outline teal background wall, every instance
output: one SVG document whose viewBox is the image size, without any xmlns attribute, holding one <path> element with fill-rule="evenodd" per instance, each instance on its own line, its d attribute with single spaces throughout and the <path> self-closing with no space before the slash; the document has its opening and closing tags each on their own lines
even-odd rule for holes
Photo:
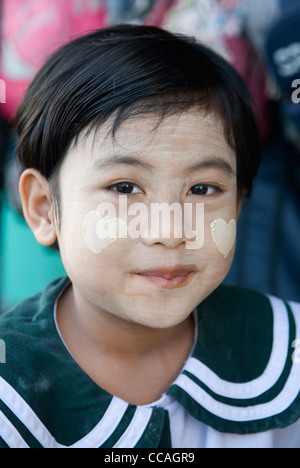
<svg viewBox="0 0 300 468">
<path fill-rule="evenodd" d="M 40 291 L 52 280 L 57 277 L 64 275 L 65 271 L 58 253 L 49 248 L 41 246 L 35 239 L 31 231 L 24 220 L 7 202 L 3 194 L 1 195 L 1 239 L 1 255 L 0 302 L 4 310 L 10 306 Z"/>
</svg>

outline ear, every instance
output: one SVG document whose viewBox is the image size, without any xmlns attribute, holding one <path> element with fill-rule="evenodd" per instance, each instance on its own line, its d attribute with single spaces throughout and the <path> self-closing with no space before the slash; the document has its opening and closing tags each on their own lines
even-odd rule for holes
<svg viewBox="0 0 300 468">
<path fill-rule="evenodd" d="M 53 212 L 53 203 L 51 197 L 51 192 L 49 183 L 45 177 L 38 171 L 34 169 L 26 169 L 21 176 L 19 184 L 19 188 L 22 204 L 24 216 L 36 239 L 41 245 L 48 246 L 53 245 L 57 238 L 57 235 Z"/>
</svg>

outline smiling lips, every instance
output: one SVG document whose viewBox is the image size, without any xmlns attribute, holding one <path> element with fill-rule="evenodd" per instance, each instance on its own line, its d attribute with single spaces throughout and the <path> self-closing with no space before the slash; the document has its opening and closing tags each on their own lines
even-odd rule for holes
<svg viewBox="0 0 300 468">
<path fill-rule="evenodd" d="M 196 272 L 195 267 L 193 266 L 177 266 L 173 267 L 164 267 L 141 271 L 134 273 L 143 280 L 148 281 L 157 286 L 163 289 L 173 289 L 183 287 L 187 285 L 193 278 Z"/>
</svg>

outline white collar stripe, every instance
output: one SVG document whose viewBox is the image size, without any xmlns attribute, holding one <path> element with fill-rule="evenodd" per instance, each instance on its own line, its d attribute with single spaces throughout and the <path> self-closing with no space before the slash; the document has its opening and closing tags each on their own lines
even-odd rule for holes
<svg viewBox="0 0 300 468">
<path fill-rule="evenodd" d="M 0 398 L 5 404 L 43 447 L 52 448 L 67 448 L 57 442 L 27 403 L 5 380 L 0 377 Z M 127 408 L 128 404 L 115 396 L 111 402 L 99 424 L 87 435 L 79 441 L 69 448 L 84 447 L 99 447 L 107 440 L 117 427 L 122 419 Z M 6 432 L 3 425 L 0 426 L 0 436 L 4 438 Z"/>
<path fill-rule="evenodd" d="M 10 385 L 10 384 L 0 377 L 0 398 L 4 403 L 15 415 L 32 434 L 39 442 L 43 447 L 52 447 L 54 440 L 50 433 L 37 416 L 31 408 L 25 401 Z M 0 430 L 1 437 L 2 435 Z"/>
<path fill-rule="evenodd" d="M 126 402 L 116 397 L 114 397 L 111 402 L 102 419 L 92 431 L 83 438 L 69 448 L 97 448 L 101 446 L 111 435 L 115 430 L 121 421 L 123 417 L 128 406 Z"/>
<path fill-rule="evenodd" d="M 1 411 L 0 412 L 0 435 L 7 445 L 12 448 L 29 448 L 29 447 L 16 429 Z"/>
<path fill-rule="evenodd" d="M 151 408 L 137 407 L 133 418 L 127 429 L 122 436 L 114 446 L 114 448 L 122 448 L 135 447 L 138 442 L 141 438 L 147 427 L 152 415 L 153 411 Z"/>
<path fill-rule="evenodd" d="M 293 365 L 293 369 L 284 389 L 276 398 L 269 402 L 249 407 L 238 407 L 219 402 L 209 395 L 194 382 L 185 375 L 181 375 L 177 382 L 177 384 L 185 391 L 201 406 L 209 412 L 218 417 L 230 421 L 240 422 L 253 421 L 268 418 L 284 411 L 290 406 L 299 394 L 300 368 L 296 369 Z"/>
<path fill-rule="evenodd" d="M 281 413 L 289 408 L 299 395 L 300 367 L 297 363 L 293 363 L 284 387 L 280 393 L 270 401 L 264 403 L 246 407 L 233 406 L 216 400 L 184 373 L 177 379 L 176 384 L 188 394 L 197 403 L 210 413 L 218 417 L 229 421 L 242 422 L 259 420 L 272 417 Z M 291 302 L 290 306 L 294 313 L 293 314 L 295 322 L 296 336 L 300 337 L 300 306 Z"/>
<path fill-rule="evenodd" d="M 195 376 L 198 380 L 211 389 L 214 393 L 223 397 L 238 399 L 249 399 L 257 397 L 271 388 L 278 380 L 284 369 L 288 353 L 289 339 L 289 320 L 287 310 L 283 301 L 273 297 L 269 297 L 272 306 L 274 319 L 273 340 L 273 345 L 272 350 L 268 364 L 263 374 L 258 378 L 246 383 L 237 383 L 226 381 L 222 379 L 200 361 L 194 358 L 188 360 L 184 369 Z"/>
</svg>

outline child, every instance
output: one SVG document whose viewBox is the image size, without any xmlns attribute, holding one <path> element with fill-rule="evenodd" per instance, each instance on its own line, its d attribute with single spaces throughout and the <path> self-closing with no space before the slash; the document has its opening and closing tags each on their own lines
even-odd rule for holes
<svg viewBox="0 0 300 468">
<path fill-rule="evenodd" d="M 123 25 L 97 31 L 69 43 L 52 55 L 34 79 L 18 111 L 19 159 L 24 169 L 20 181 L 20 190 L 25 217 L 39 244 L 59 248 L 68 277 L 56 280 L 40 294 L 18 305 L 0 317 L 0 338 L 6 345 L 6 363 L 0 365 L 0 445 L 4 447 L 145 447 L 149 448 L 246 447 L 300 446 L 300 368 L 297 364 L 297 342 L 300 306 L 238 287 L 221 286 L 233 260 L 236 224 L 244 195 L 249 195 L 259 162 L 259 139 L 252 112 L 251 100 L 239 76 L 225 60 L 195 41 L 152 27 Z"/>
</svg>

